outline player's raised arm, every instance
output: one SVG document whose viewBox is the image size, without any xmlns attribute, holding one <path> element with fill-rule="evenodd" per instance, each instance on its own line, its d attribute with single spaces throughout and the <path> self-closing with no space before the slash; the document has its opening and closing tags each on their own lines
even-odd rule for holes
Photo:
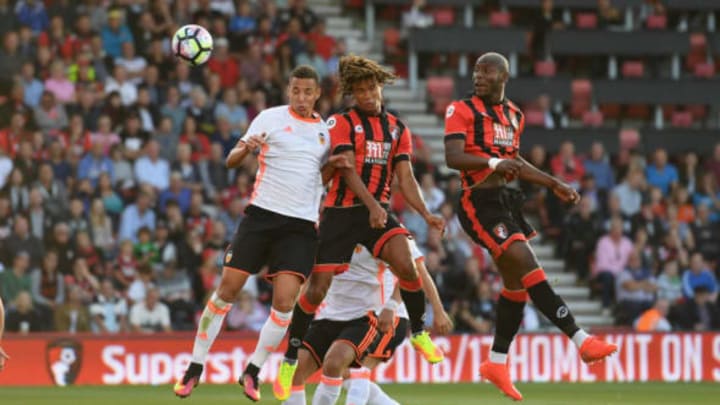
<svg viewBox="0 0 720 405">
<path fill-rule="evenodd" d="M 266 139 L 267 135 L 264 131 L 263 133 L 247 136 L 240 139 L 232 150 L 231 150 L 226 159 L 226 166 L 228 169 L 232 169 L 240 167 L 243 161 L 248 154 L 248 153 L 253 152 L 262 146 Z"/>
<path fill-rule="evenodd" d="M 4 370 L 5 362 L 10 358 L 4 351 L 1 346 L 2 342 L 2 338 L 4 330 L 4 322 L 5 314 L 2 299 L 0 299 L 0 371 Z"/>
<path fill-rule="evenodd" d="M 577 191 L 557 178 L 545 172 L 538 169 L 523 158 L 519 156 L 515 159 L 523 164 L 519 172 L 519 177 L 521 180 L 544 186 L 551 189 L 562 201 L 577 204 L 580 200 L 580 196 Z"/>
</svg>

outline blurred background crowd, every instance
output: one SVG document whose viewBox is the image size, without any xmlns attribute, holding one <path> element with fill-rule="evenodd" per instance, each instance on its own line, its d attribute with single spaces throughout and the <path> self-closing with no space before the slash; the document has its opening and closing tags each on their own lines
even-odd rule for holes
<svg viewBox="0 0 720 405">
<path fill-rule="evenodd" d="M 240 170 L 225 169 L 224 158 L 260 110 L 284 103 L 284 87 L 292 67 L 309 63 L 322 75 L 323 96 L 316 107 L 324 117 L 349 105 L 337 90 L 337 60 L 347 52 L 344 39 L 328 36 L 324 22 L 303 0 L 93 1 L 0 0 L 0 199 L 0 295 L 7 304 L 7 331 L 24 333 L 40 331 L 113 333 L 194 330 L 200 309 L 218 283 L 224 252 L 252 193 L 256 163 L 251 157 Z M 588 150 L 578 150 L 568 141 L 555 154 L 536 144 L 527 155 L 528 161 L 579 188 L 584 200 L 576 207 L 564 207 L 548 192 L 530 184 L 514 184 L 526 191 L 526 210 L 543 235 L 540 243 L 549 246 L 580 285 L 588 285 L 603 314 L 612 316 L 616 325 L 646 330 L 677 329 L 720 329 L 717 276 L 720 253 L 720 144 L 712 151 L 669 156 L 664 149 L 649 151 L 628 150 L 611 157 L 599 140 Z M 414 136 L 414 169 L 429 208 L 449 221 L 445 237 L 434 231 L 395 193 L 392 207 L 421 246 L 447 311 L 454 317 L 457 332 L 492 332 L 495 304 L 501 283 L 486 251 L 469 241 L 455 217 L 461 181 L 433 157 L 422 136 Z M 215 39 L 214 55 L 206 65 L 193 69 L 173 58 L 168 46 L 174 29 L 189 22 L 208 27 Z M 227 317 L 226 329 L 258 331 L 269 314 L 270 285 L 259 276 L 252 279 Z M 523 328 L 534 331 L 546 324 L 529 306 Z M 418 9 L 404 10 L 407 20 Z"/>
</svg>

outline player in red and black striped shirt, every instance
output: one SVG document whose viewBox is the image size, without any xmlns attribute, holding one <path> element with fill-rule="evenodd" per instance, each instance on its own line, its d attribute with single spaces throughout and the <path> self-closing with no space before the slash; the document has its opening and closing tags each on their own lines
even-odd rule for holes
<svg viewBox="0 0 720 405">
<path fill-rule="evenodd" d="M 498 53 L 486 53 L 477 60 L 473 74 L 474 93 L 472 97 L 451 103 L 446 112 L 445 140 L 447 166 L 461 171 L 463 185 L 459 215 L 463 228 L 475 241 L 490 251 L 501 274 L 504 285 L 497 307 L 497 322 L 494 340 L 489 359 L 481 365 L 480 373 L 513 399 L 520 400 L 522 396 L 513 385 L 506 363 L 508 349 L 522 321 L 525 302 L 530 297 L 538 309 L 579 346 L 582 359 L 586 362 L 599 361 L 617 350 L 617 346 L 600 340 L 579 328 L 564 301 L 555 293 L 546 280 L 545 274 L 527 241 L 535 233 L 521 212 L 523 197 L 519 191 L 506 187 L 507 182 L 516 178 L 549 187 L 563 202 L 577 203 L 580 197 L 575 190 L 558 179 L 539 170 L 519 156 L 520 137 L 524 129 L 524 116 L 517 106 L 505 98 L 505 86 L 509 77 L 507 60 Z"/>
<path fill-rule="evenodd" d="M 429 226 L 442 230 L 445 224 L 443 218 L 430 214 L 414 176 L 410 159 L 412 148 L 410 131 L 397 117 L 383 109 L 382 88 L 395 77 L 373 61 L 360 56 L 349 56 L 341 59 L 339 67 L 341 85 L 345 94 L 351 94 L 356 105 L 344 113 L 333 115 L 328 121 L 332 154 L 345 154 L 350 162 L 355 162 L 355 171 L 347 170 L 334 175 L 319 228 L 319 243 L 317 259 L 305 292 L 300 298 L 293 312 L 288 349 L 273 390 L 277 399 L 284 400 L 288 397 L 298 349 L 316 309 L 325 296 L 334 275 L 347 270 L 356 245 L 361 243 L 375 256 L 387 262 L 399 280 L 402 296 L 408 310 L 412 333 L 411 341 L 429 362 L 440 362 L 444 357 L 423 329 L 425 297 L 408 241 L 408 232 L 388 210 L 391 184 L 394 176 L 398 177 L 400 189 L 407 202 L 424 217 Z M 352 347 L 346 347 L 347 356 L 356 355 Z"/>
</svg>

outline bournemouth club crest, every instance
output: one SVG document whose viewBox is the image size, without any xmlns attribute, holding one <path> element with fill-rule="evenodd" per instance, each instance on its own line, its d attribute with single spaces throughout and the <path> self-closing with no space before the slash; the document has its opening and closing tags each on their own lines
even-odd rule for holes
<svg viewBox="0 0 720 405">
<path fill-rule="evenodd" d="M 79 374 L 82 363 L 82 346 L 78 341 L 71 339 L 64 338 L 52 341 L 46 346 L 46 366 L 53 382 L 58 386 L 66 386 L 74 384 Z"/>
<path fill-rule="evenodd" d="M 506 227 L 503 223 L 499 223 L 494 227 L 493 232 L 499 239 L 506 239 L 508 236 L 508 231 Z"/>
</svg>

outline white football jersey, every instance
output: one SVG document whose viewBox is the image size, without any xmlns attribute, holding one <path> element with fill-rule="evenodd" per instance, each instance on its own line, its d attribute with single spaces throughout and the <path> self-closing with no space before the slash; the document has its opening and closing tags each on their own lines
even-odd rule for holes
<svg viewBox="0 0 720 405">
<path fill-rule="evenodd" d="M 386 263 L 376 258 L 362 245 L 357 245 L 347 271 L 334 277 L 325 299 L 316 314 L 315 319 L 327 319 L 337 321 L 347 321 L 359 318 L 372 311 L 379 315 L 388 299 L 391 299 L 397 280 Z M 423 254 L 418 248 L 414 240 L 410 240 L 413 257 L 415 261 L 423 259 Z M 407 320 L 408 314 L 405 305 L 401 303 L 396 315 Z"/>
<path fill-rule="evenodd" d="M 266 133 L 265 143 L 261 147 L 258 157 L 259 166 L 250 203 L 267 210 L 286 216 L 317 222 L 319 217 L 319 208 L 324 189 L 322 184 L 321 171 L 329 156 L 330 140 L 328 129 L 324 121 L 319 117 L 308 119 L 300 117 L 292 111 L 288 105 L 284 105 L 264 110 L 253 120 L 243 138 Z"/>
</svg>

